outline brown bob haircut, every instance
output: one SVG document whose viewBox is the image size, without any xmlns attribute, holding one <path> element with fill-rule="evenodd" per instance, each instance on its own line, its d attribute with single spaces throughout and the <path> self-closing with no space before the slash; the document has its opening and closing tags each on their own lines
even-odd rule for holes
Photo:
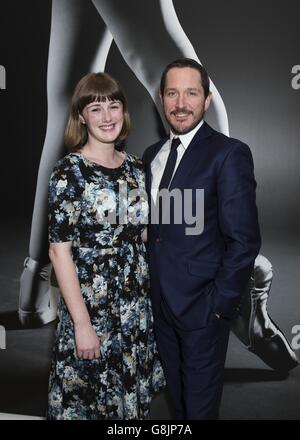
<svg viewBox="0 0 300 440">
<path fill-rule="evenodd" d="M 70 152 L 75 152 L 81 149 L 86 143 L 88 139 L 88 134 L 86 126 L 80 122 L 79 116 L 87 105 L 93 102 L 103 102 L 107 100 L 112 101 L 118 100 L 123 104 L 124 120 L 121 132 L 116 141 L 116 149 L 120 151 L 124 149 L 122 143 L 127 137 L 130 129 L 130 117 L 128 112 L 127 103 L 124 93 L 118 81 L 113 78 L 109 75 L 105 73 L 100 72 L 98 73 L 91 73 L 86 75 L 80 80 L 75 88 L 71 103 L 71 107 L 69 119 L 65 131 L 65 144 Z"/>
</svg>

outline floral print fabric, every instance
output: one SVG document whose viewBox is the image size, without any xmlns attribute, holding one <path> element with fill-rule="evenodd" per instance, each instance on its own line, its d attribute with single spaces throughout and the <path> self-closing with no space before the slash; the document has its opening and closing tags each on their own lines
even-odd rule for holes
<svg viewBox="0 0 300 440">
<path fill-rule="evenodd" d="M 89 160 L 79 153 L 71 153 L 57 163 L 51 176 L 49 188 L 49 242 L 72 242 L 72 253 L 84 299 L 94 328 L 100 340 L 100 359 L 84 360 L 77 358 L 73 323 L 62 297 L 60 298 L 58 314 L 59 322 L 57 327 L 50 374 L 47 419 L 148 419 L 152 395 L 166 385 L 154 338 L 152 310 L 149 295 L 149 276 L 145 248 L 141 236 L 147 217 L 147 202 L 144 191 L 145 186 L 143 169 L 141 161 L 128 153 L 122 165 L 114 169 L 109 169 Z"/>
</svg>

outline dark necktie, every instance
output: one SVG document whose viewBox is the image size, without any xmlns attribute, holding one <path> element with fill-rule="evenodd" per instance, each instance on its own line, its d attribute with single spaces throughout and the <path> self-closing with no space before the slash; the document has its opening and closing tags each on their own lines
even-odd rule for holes
<svg viewBox="0 0 300 440">
<path fill-rule="evenodd" d="M 160 182 L 159 189 L 160 190 L 164 188 L 168 189 L 171 179 L 173 175 L 177 159 L 177 149 L 181 142 L 179 138 L 174 137 L 171 144 L 171 148 L 166 164 L 162 177 Z"/>
</svg>

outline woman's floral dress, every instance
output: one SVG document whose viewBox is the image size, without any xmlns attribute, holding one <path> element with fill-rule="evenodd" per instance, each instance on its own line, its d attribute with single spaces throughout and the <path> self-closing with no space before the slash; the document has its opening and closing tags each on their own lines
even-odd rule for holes
<svg viewBox="0 0 300 440">
<path fill-rule="evenodd" d="M 51 176 L 49 190 L 49 242 L 72 242 L 72 252 L 83 296 L 94 328 L 100 340 L 100 359 L 86 360 L 77 358 L 73 322 L 61 296 L 58 311 L 59 322 L 57 327 L 50 374 L 47 419 L 146 419 L 149 415 L 149 409 L 152 396 L 165 385 L 165 381 L 154 338 L 152 313 L 149 295 L 149 277 L 144 244 L 141 237 L 146 222 L 148 207 L 144 191 L 145 187 L 142 162 L 134 156 L 127 154 L 122 165 L 115 169 L 106 168 L 89 160 L 79 153 L 70 153 L 57 163 Z"/>
</svg>

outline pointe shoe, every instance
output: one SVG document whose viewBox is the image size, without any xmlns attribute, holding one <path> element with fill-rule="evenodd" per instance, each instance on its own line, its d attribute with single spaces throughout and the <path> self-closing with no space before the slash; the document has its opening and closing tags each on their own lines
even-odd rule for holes
<svg viewBox="0 0 300 440">
<path fill-rule="evenodd" d="M 269 366 L 273 369 L 282 372 L 286 372 L 294 368 L 299 365 L 299 361 L 297 357 L 283 333 L 270 317 L 267 311 L 267 302 L 273 277 L 273 272 L 271 264 L 263 255 L 258 255 L 255 261 L 254 271 L 246 291 L 242 298 L 239 317 L 234 320 L 231 327 L 233 332 L 243 343 L 248 349 L 259 357 Z"/>
<path fill-rule="evenodd" d="M 36 261 L 27 256 L 24 263 L 24 269 L 20 279 L 20 287 L 19 306 L 18 313 L 21 324 L 25 327 L 39 327 L 55 320 L 57 316 L 57 307 L 58 289 L 50 285 L 51 263 L 45 265 L 41 265 Z"/>
</svg>

